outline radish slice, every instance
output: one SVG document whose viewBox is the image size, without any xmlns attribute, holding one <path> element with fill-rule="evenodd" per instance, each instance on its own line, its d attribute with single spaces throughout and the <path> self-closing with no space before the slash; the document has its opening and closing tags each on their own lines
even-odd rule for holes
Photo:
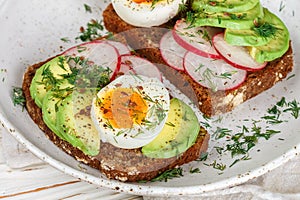
<svg viewBox="0 0 300 200">
<path fill-rule="evenodd" d="M 160 51 L 163 58 L 166 63 L 171 67 L 177 70 L 183 71 L 184 70 L 183 63 L 183 58 L 187 50 L 179 45 L 175 40 L 173 36 L 172 31 L 168 31 L 170 32 L 165 33 L 163 37 L 161 38 L 160 43 Z"/>
<path fill-rule="evenodd" d="M 219 33 L 222 29 L 211 27 L 189 27 L 189 24 L 186 23 L 185 20 L 178 20 L 173 30 L 173 35 L 176 42 L 184 48 L 192 52 L 201 56 L 206 57 L 217 59 L 221 58 L 220 57 L 220 56 L 216 51 L 212 44 L 212 38 L 215 34 Z"/>
<path fill-rule="evenodd" d="M 255 71 L 259 70 L 263 68 L 267 65 L 267 62 L 263 63 L 259 63 L 255 61 L 253 57 L 251 57 L 246 47 L 240 46 L 234 46 L 227 43 L 224 39 L 224 33 L 216 34 L 213 38 L 213 44 L 215 47 L 217 51 L 224 60 L 231 65 L 237 68 L 242 69 L 249 71 Z"/>
<path fill-rule="evenodd" d="M 213 91 L 224 90 L 229 90 L 234 89 L 240 86 L 244 81 L 246 79 L 247 71 L 245 70 L 235 68 L 221 59 L 214 60 L 210 58 L 205 58 L 195 54 L 191 52 L 187 52 L 184 59 L 184 65 L 186 72 L 190 75 L 193 80 L 197 82 L 201 85 L 205 87 L 209 88 Z"/>
<path fill-rule="evenodd" d="M 110 40 L 106 40 L 106 42 L 113 46 L 118 50 L 119 54 L 120 55 L 124 55 L 131 54 L 131 52 L 129 48 L 129 47 L 124 44 L 120 42 Z"/>
<path fill-rule="evenodd" d="M 144 75 L 144 76 L 156 78 L 162 81 L 162 76 L 160 72 L 156 66 L 154 64 L 147 60 L 143 58 L 138 57 L 133 55 L 122 55 L 121 58 L 121 65 L 122 67 L 120 71 L 118 71 L 118 75 L 119 73 L 128 74 Z"/>
<path fill-rule="evenodd" d="M 63 53 L 63 55 L 75 57 L 81 57 L 85 59 L 86 59 L 93 64 L 100 66 L 107 67 L 111 70 L 110 79 L 114 79 L 115 76 L 120 67 L 120 57 L 118 52 L 116 48 L 109 44 L 102 41 L 99 41 L 95 40 L 95 41 L 84 43 L 71 48 L 67 50 Z"/>
<path fill-rule="evenodd" d="M 136 74 L 135 70 L 133 69 L 131 65 L 123 63 L 121 63 L 120 68 L 117 74 L 119 75 L 130 74 L 131 71 L 133 74 Z"/>
</svg>

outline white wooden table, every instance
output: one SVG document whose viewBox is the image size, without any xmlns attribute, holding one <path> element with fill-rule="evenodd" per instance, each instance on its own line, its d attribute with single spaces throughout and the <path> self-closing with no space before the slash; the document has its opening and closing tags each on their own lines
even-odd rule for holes
<svg viewBox="0 0 300 200">
<path fill-rule="evenodd" d="M 27 199 L 65 199 L 69 200 L 82 199 L 128 199 L 135 200 L 142 199 L 142 197 L 131 195 L 117 193 L 113 191 L 92 185 L 65 174 L 44 163 L 37 164 L 35 165 L 17 169 L 13 169 L 8 166 L 3 155 L 4 150 L 0 144 L 0 199 L 14 200 Z M 0 142 L 2 138 L 2 132 L 0 128 Z M 24 159 L 27 159 L 25 155 Z"/>
</svg>

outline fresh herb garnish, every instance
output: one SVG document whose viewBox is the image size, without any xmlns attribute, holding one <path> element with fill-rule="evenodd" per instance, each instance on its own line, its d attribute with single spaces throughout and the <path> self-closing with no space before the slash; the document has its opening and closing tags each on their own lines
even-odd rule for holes
<svg viewBox="0 0 300 200">
<path fill-rule="evenodd" d="M 284 3 L 283 2 L 282 0 L 279 7 L 279 12 L 281 12 L 285 7 Z"/>
<path fill-rule="evenodd" d="M 20 105 L 21 106 L 24 108 L 26 100 L 24 96 L 22 88 L 17 87 L 13 87 L 13 91 L 12 96 L 14 106 Z"/>
<path fill-rule="evenodd" d="M 235 160 L 229 167 L 229 168 L 236 164 L 237 162 L 245 160 L 249 160 L 252 159 L 248 156 L 250 155 L 246 155 L 242 157 Z"/>
<path fill-rule="evenodd" d="M 190 27 L 192 27 L 192 26 L 195 21 L 195 14 L 193 12 L 189 11 L 186 13 L 186 22 L 190 24 Z"/>
<path fill-rule="evenodd" d="M 202 152 L 199 159 L 195 160 L 198 161 L 206 161 L 208 157 L 208 152 Z"/>
<path fill-rule="evenodd" d="M 100 21 L 92 19 L 91 21 L 87 23 L 87 27 L 86 28 L 82 27 L 80 27 L 80 32 L 81 34 L 77 37 L 75 38 L 76 40 L 79 39 L 84 42 L 86 41 L 90 41 L 94 40 L 103 36 L 102 33 L 104 29 L 104 27 L 102 23 L 102 21 Z"/>
<path fill-rule="evenodd" d="M 201 170 L 198 168 L 190 168 L 189 172 L 192 174 L 197 173 L 201 173 Z"/>
<path fill-rule="evenodd" d="M 229 13 L 231 14 L 228 14 L 230 18 L 230 19 L 235 20 L 239 20 L 243 19 L 247 17 L 247 14 L 245 13 L 237 15 L 235 14 Z"/>
<path fill-rule="evenodd" d="M 69 38 L 66 37 L 59 39 L 64 42 L 69 43 L 71 40 Z"/>
<path fill-rule="evenodd" d="M 219 139 L 224 137 L 226 136 L 230 136 L 230 133 L 233 131 L 226 128 L 223 128 L 217 127 L 217 129 L 213 134 L 213 137 L 214 135 L 215 139 Z"/>
<path fill-rule="evenodd" d="M 216 159 L 213 163 L 209 164 L 204 163 L 204 165 L 211 166 L 215 169 L 222 171 L 224 171 L 226 169 L 226 165 L 221 163 L 217 163 Z"/>
<path fill-rule="evenodd" d="M 91 13 L 92 13 L 92 10 L 90 6 L 86 4 L 84 4 L 85 11 Z"/>
<path fill-rule="evenodd" d="M 295 119 L 299 119 L 300 106 L 299 102 L 295 100 L 287 102 L 284 96 L 276 104 L 267 109 L 267 114 L 260 118 L 260 120 L 252 120 L 252 125 L 249 127 L 245 125 L 237 126 L 238 129 L 236 134 L 231 129 L 217 127 L 213 134 L 214 138 L 217 140 L 226 137 L 226 145 L 222 146 L 215 146 L 214 148 L 219 155 L 225 152 L 229 152 L 232 158 L 237 156 L 241 156 L 240 158 L 236 158 L 232 164 L 228 167 L 231 167 L 238 162 L 251 159 L 249 155 L 249 151 L 254 147 L 260 138 L 264 138 L 265 140 L 269 140 L 272 136 L 281 132 L 280 130 L 275 130 L 271 129 L 267 126 L 265 127 L 261 125 L 266 124 L 279 124 L 287 121 L 280 118 L 283 113 L 290 113 Z M 222 169 L 223 165 L 218 165 L 215 161 L 214 163 L 207 165 Z M 244 122 L 251 122 L 247 118 Z M 281 137 L 279 140 L 283 140 Z"/>
<path fill-rule="evenodd" d="M 258 35 L 265 38 L 270 37 L 274 37 L 277 31 L 277 28 L 271 24 L 269 23 L 264 23 L 254 27 L 253 29 L 256 33 Z"/>
<path fill-rule="evenodd" d="M 266 115 L 260 118 L 267 120 L 266 121 L 268 122 L 266 123 L 273 124 L 279 124 L 285 122 L 283 121 L 278 119 L 278 117 L 273 115 Z"/>
<path fill-rule="evenodd" d="M 58 90 L 61 83 L 62 83 L 63 79 L 59 79 L 55 77 L 51 70 L 50 65 L 46 65 L 43 69 L 42 74 L 42 80 L 41 84 L 44 84 L 46 88 L 46 91 L 49 91 L 50 89 L 54 89 Z"/>
<path fill-rule="evenodd" d="M 290 112 L 292 116 L 296 119 L 298 119 L 299 115 L 300 107 L 299 102 L 298 102 L 295 100 L 292 101 L 287 104 L 288 108 L 282 111 L 285 112 Z"/>
<path fill-rule="evenodd" d="M 180 168 L 176 168 L 168 170 L 164 172 L 155 178 L 151 180 L 151 182 L 162 181 L 163 181 L 167 182 L 169 179 L 182 177 L 183 176 L 183 172 L 182 168 L 178 167 Z"/>
<path fill-rule="evenodd" d="M 287 78 L 286 80 L 288 80 L 296 76 L 297 75 L 293 74 L 288 77 Z"/>
</svg>

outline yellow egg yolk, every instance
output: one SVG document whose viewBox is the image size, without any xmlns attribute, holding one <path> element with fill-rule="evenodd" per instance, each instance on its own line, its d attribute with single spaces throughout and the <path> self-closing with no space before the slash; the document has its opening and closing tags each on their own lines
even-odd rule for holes
<svg viewBox="0 0 300 200">
<path fill-rule="evenodd" d="M 132 90 L 128 88 L 118 88 L 107 91 L 103 97 L 99 99 L 98 103 L 105 119 L 107 119 L 112 127 L 117 128 L 131 128 L 135 124 L 142 124 L 146 116 L 148 109 L 148 105 L 139 93 Z"/>
<path fill-rule="evenodd" d="M 132 0 L 133 2 L 138 3 L 150 3 L 154 0 Z"/>
</svg>

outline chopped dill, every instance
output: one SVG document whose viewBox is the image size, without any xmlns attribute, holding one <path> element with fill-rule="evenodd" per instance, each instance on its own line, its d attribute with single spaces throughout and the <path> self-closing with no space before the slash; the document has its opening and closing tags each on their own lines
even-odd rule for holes
<svg viewBox="0 0 300 200">
<path fill-rule="evenodd" d="M 277 28 L 271 24 L 269 23 L 264 23 L 262 24 L 257 26 L 252 29 L 256 32 L 257 36 L 258 35 L 265 38 L 270 37 L 274 37 L 277 31 Z"/>
<path fill-rule="evenodd" d="M 86 12 L 92 13 L 92 10 L 90 6 L 86 4 L 84 4 L 84 8 Z"/>
<path fill-rule="evenodd" d="M 212 166 L 213 168 L 218 170 L 223 171 L 226 169 L 226 165 L 221 163 L 217 163 L 216 159 L 213 163 L 209 164 L 204 163 L 204 165 L 208 166 Z"/>
<path fill-rule="evenodd" d="M 21 106 L 24 108 L 26 100 L 24 96 L 22 88 L 18 87 L 13 87 L 12 98 L 14 106 L 20 105 Z"/>
<path fill-rule="evenodd" d="M 155 178 L 151 180 L 151 182 L 162 181 L 166 182 L 170 179 L 182 177 L 183 176 L 183 172 L 182 168 L 178 167 L 180 168 L 176 168 L 168 170 L 164 172 Z"/>
<path fill-rule="evenodd" d="M 201 170 L 198 168 L 190 168 L 189 172 L 192 174 L 197 173 L 201 173 Z"/>
<path fill-rule="evenodd" d="M 74 39 L 78 40 L 79 39 L 84 42 L 86 41 L 90 41 L 94 40 L 103 36 L 102 33 L 103 29 L 104 31 L 104 25 L 103 27 L 102 21 L 100 21 L 92 19 L 91 21 L 87 23 L 87 27 L 85 29 L 84 27 L 80 27 L 80 35 Z"/>
</svg>

